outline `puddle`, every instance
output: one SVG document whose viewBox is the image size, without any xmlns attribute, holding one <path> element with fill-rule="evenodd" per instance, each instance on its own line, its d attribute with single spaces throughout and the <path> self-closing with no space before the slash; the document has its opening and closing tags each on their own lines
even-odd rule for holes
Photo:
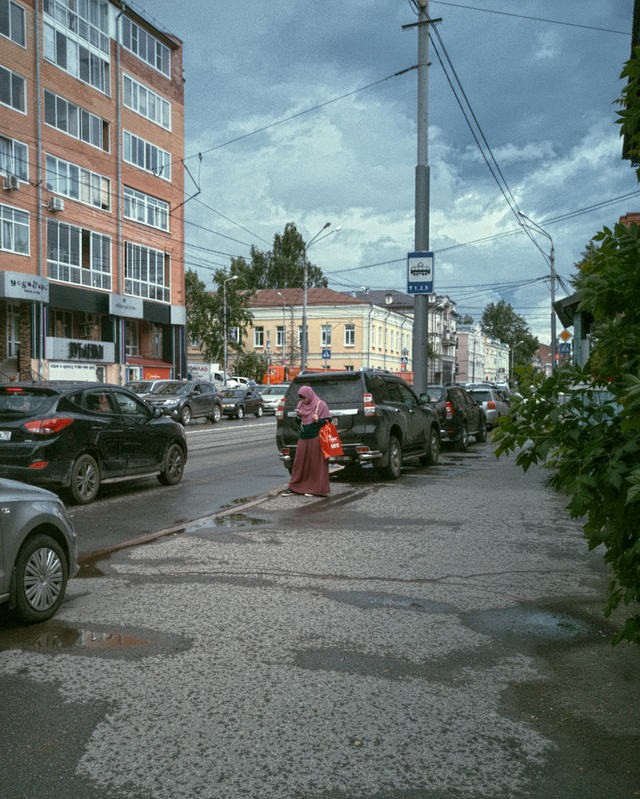
<svg viewBox="0 0 640 799">
<path fill-rule="evenodd" d="M 160 653 L 182 651 L 190 648 L 191 644 L 187 639 L 160 633 L 156 631 L 131 628 L 116 629 L 98 625 L 87 628 L 78 627 L 55 621 L 38 625 L 0 630 L 0 650 L 16 650 L 57 653 L 62 652 L 79 655 L 129 659 Z"/>
<path fill-rule="evenodd" d="M 463 615 L 464 623 L 475 631 L 504 640 L 519 639 L 528 639 L 535 643 L 542 642 L 582 638 L 592 634 L 593 630 L 586 622 L 564 613 L 559 613 L 521 605 L 512 607 Z"/>
<path fill-rule="evenodd" d="M 256 526 L 265 523 L 265 520 L 249 516 L 243 513 L 238 512 L 199 520 L 184 527 L 184 532 L 189 533 L 194 533 L 203 530 L 207 530 L 225 528 L 223 529 L 246 527 Z"/>
</svg>

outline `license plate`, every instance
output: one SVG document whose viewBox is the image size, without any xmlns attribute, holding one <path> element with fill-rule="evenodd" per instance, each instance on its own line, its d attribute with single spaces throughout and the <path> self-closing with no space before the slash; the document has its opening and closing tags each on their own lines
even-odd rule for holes
<svg viewBox="0 0 640 799">
<path fill-rule="evenodd" d="M 0 441 L 9 441 L 11 438 L 11 431 L 4 431 L 0 430 Z"/>
</svg>

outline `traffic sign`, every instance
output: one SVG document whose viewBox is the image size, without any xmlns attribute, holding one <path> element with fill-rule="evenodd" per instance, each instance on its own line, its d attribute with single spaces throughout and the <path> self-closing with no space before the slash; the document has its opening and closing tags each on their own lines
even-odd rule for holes
<svg viewBox="0 0 640 799">
<path fill-rule="evenodd" d="M 434 269 L 434 257 L 433 252 L 413 252 L 408 254 L 407 259 L 407 293 L 412 294 L 433 294 Z"/>
<path fill-rule="evenodd" d="M 323 348 L 321 353 L 321 357 L 326 360 L 331 358 L 331 350 L 327 348 Z"/>
<path fill-rule="evenodd" d="M 558 346 L 558 352 L 561 354 L 568 354 L 570 353 L 572 348 L 571 346 L 571 342 L 561 342 Z"/>
</svg>

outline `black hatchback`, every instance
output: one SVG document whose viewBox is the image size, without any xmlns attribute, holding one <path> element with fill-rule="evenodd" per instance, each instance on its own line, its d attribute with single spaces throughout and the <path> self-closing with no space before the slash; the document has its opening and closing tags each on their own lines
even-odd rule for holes
<svg viewBox="0 0 640 799">
<path fill-rule="evenodd" d="M 87 504 L 95 499 L 102 483 L 154 474 L 163 485 L 177 484 L 182 478 L 187 457 L 186 435 L 182 426 L 148 405 L 127 389 L 109 384 L 59 382 L 0 384 L 0 476 L 65 492 L 75 504 Z"/>
</svg>

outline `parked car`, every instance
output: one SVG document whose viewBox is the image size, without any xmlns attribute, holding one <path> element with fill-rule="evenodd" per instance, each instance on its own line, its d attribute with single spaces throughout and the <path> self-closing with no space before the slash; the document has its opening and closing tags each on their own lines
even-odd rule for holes
<svg viewBox="0 0 640 799">
<path fill-rule="evenodd" d="M 492 429 L 497 425 L 500 418 L 509 415 L 509 405 L 499 390 L 488 385 L 484 386 L 472 385 L 466 387 L 469 393 L 475 401 L 481 403 L 485 413 L 486 419 L 487 429 Z"/>
<path fill-rule="evenodd" d="M 127 388 L 131 391 L 144 398 L 146 395 L 154 393 L 169 382 L 177 382 L 169 379 L 151 379 L 149 380 L 136 380 L 125 383 L 125 388 Z"/>
<path fill-rule="evenodd" d="M 160 385 L 153 393 L 147 394 L 143 397 L 152 407 L 159 408 L 163 413 L 180 422 L 185 426 L 189 424 L 192 419 L 205 417 L 214 423 L 218 422 L 222 415 L 222 404 L 220 396 L 214 385 L 206 381 L 167 381 L 164 385 Z"/>
<path fill-rule="evenodd" d="M 71 521 L 61 500 L 50 491 L 13 480 L 0 479 L 0 506 L 1 520 L 0 529 L 0 604 L 8 603 L 13 614 L 21 621 L 27 623 L 41 622 L 54 615 L 64 598 L 67 582 L 78 570 L 77 555 L 77 537 Z"/>
<path fill-rule="evenodd" d="M 453 443 L 457 449 L 463 451 L 467 449 L 470 435 L 474 437 L 477 442 L 485 442 L 487 437 L 487 423 L 483 408 L 462 386 L 448 385 L 428 385 L 427 390 L 430 400 L 438 415 L 441 440 Z"/>
<path fill-rule="evenodd" d="M 249 378 L 242 376 L 235 375 L 228 377 L 226 383 L 226 387 L 231 388 L 241 387 L 254 389 L 257 388 L 257 384 L 255 380 L 251 378 Z"/>
<path fill-rule="evenodd" d="M 105 384 L 62 382 L 16 383 L 0 385 L 0 476 L 63 491 L 77 504 L 87 504 L 95 499 L 102 484 L 122 479 L 156 474 L 162 484 L 173 485 L 181 481 L 187 457 L 187 443 L 183 427 L 152 408 L 133 393 L 122 387 Z"/>
<path fill-rule="evenodd" d="M 276 413 L 277 425 L 276 440 L 281 459 L 288 470 L 292 469 L 296 451 L 299 432 L 299 423 L 296 413 L 299 387 L 309 385 L 319 397 L 326 401 L 341 438 L 344 454 L 331 460 L 347 465 L 374 466 L 383 476 L 394 480 L 400 476 L 402 463 L 406 459 L 416 457 L 424 464 L 436 464 L 439 458 L 440 444 L 438 419 L 426 393 L 419 398 L 404 380 L 387 372 L 372 370 L 299 374 L 294 378 Z"/>
<path fill-rule="evenodd" d="M 281 383 L 283 384 L 259 385 L 257 388 L 263 400 L 263 409 L 265 414 L 270 413 L 275 414 L 280 401 L 284 396 L 290 383 Z"/>
<path fill-rule="evenodd" d="M 263 415 L 264 410 L 263 405 L 263 399 L 258 391 L 250 388 L 240 387 L 223 389 L 221 393 L 222 409 L 222 413 L 227 416 L 232 418 L 241 419 L 248 414 L 253 414 L 259 418 Z"/>
</svg>

